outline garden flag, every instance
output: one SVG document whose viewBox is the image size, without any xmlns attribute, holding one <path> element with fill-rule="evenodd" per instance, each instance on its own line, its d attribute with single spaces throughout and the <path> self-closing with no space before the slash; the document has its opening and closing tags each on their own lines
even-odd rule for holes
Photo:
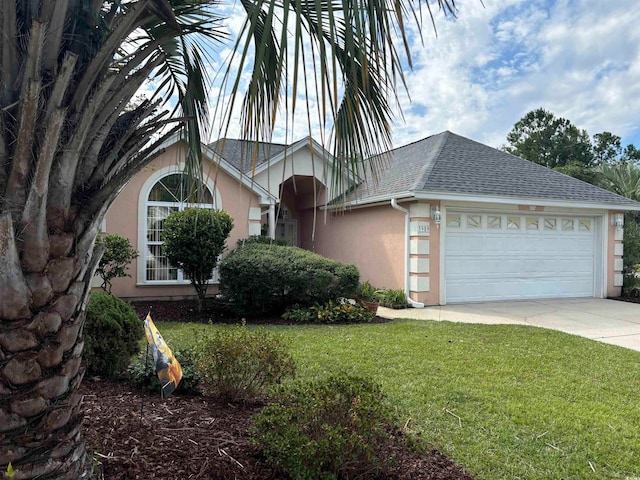
<svg viewBox="0 0 640 480">
<path fill-rule="evenodd" d="M 160 381 L 161 387 L 161 395 L 163 399 L 168 397 L 178 386 L 182 378 L 182 369 L 179 363 L 166 343 L 153 322 L 150 314 L 148 314 L 144 322 L 146 336 L 155 362 L 156 372 Z"/>
</svg>

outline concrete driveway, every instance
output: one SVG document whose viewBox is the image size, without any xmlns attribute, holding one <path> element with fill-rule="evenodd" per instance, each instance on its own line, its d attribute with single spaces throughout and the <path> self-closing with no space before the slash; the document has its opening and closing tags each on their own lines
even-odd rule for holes
<svg viewBox="0 0 640 480">
<path fill-rule="evenodd" d="M 591 339 L 640 351 L 640 304 L 636 304 L 604 299 L 586 298 L 588 299 L 562 299 L 481 303 L 426 307 L 422 309 L 393 310 L 380 307 L 377 315 L 388 318 L 411 318 L 440 321 L 444 320 L 465 323 L 529 325 L 557 330 Z"/>
</svg>

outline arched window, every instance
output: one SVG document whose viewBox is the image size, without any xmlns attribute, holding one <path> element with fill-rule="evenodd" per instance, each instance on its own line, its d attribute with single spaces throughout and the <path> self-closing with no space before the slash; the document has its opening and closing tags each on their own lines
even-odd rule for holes
<svg viewBox="0 0 640 480">
<path fill-rule="evenodd" d="M 146 200 L 146 230 L 144 254 L 145 275 L 144 280 L 148 282 L 174 282 L 179 283 L 188 281 L 182 271 L 170 265 L 162 250 L 162 236 L 164 221 L 171 213 L 183 210 L 188 207 L 217 208 L 214 198 L 208 186 L 200 182 L 191 180 L 181 173 L 170 173 L 156 181 L 150 191 Z M 199 197 L 200 201 L 196 202 Z"/>
</svg>

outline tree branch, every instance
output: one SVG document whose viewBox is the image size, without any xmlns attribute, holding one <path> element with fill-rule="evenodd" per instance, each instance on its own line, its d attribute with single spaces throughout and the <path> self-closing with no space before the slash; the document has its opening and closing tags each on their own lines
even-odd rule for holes
<svg viewBox="0 0 640 480">
<path fill-rule="evenodd" d="M 11 164 L 11 171 L 9 175 L 8 182 L 2 208 L 4 210 L 11 210 L 20 211 L 26 199 L 26 189 L 29 178 L 32 160 L 32 147 L 34 139 L 34 131 L 38 109 L 38 102 L 41 85 L 39 80 L 30 80 L 26 92 L 26 96 L 21 103 L 19 129 L 16 143 L 16 147 Z"/>
<path fill-rule="evenodd" d="M 62 107 L 62 103 L 70 83 L 78 57 L 77 55 L 69 52 L 67 52 L 63 60 L 60 72 L 57 76 L 52 92 L 49 98 L 49 103 L 47 111 L 47 118 L 49 118 L 56 109 Z"/>
<path fill-rule="evenodd" d="M 57 150 L 60 132 L 64 122 L 66 111 L 59 108 L 52 116 L 44 136 L 43 143 L 36 169 L 22 216 L 23 236 L 22 250 L 23 254 L 23 265 L 28 272 L 38 272 L 44 269 L 49 258 L 50 247 L 47 224 L 47 199 L 49 188 L 49 181 L 51 170 L 51 166 Z"/>
<path fill-rule="evenodd" d="M 53 172 L 53 187 L 50 197 L 50 211 L 56 212 L 50 219 L 53 227 L 63 229 L 68 217 L 76 172 L 80 158 L 80 154 L 85 144 L 93 120 L 103 105 L 103 100 L 111 86 L 114 76 L 103 79 L 101 87 L 89 101 L 78 123 L 78 127 L 70 140 L 62 157 Z"/>
<path fill-rule="evenodd" d="M 72 100 L 71 104 L 74 109 L 78 111 L 82 109 L 84 103 L 89 96 L 89 92 L 95 88 L 94 84 L 100 75 L 108 66 L 112 60 L 114 52 L 120 47 L 124 40 L 139 23 L 140 16 L 147 6 L 150 0 L 141 0 L 137 2 L 115 21 L 115 27 L 99 51 L 94 57 L 78 84 L 78 88 Z"/>
<path fill-rule="evenodd" d="M 20 318 L 26 318 L 30 315 L 29 306 L 31 299 L 31 293 L 27 285 L 21 268 L 19 256 L 14 234 L 14 230 L 11 212 L 5 211 L 0 214 L 0 258 L 2 258 L 2 262 L 0 262 L 0 297 L 2 300 L 0 303 L 0 320 L 16 320 Z"/>
<path fill-rule="evenodd" d="M 42 8 L 42 18 L 47 24 L 47 35 L 43 57 L 43 69 L 50 71 L 52 75 L 56 75 L 58 70 L 58 59 L 60 47 L 64 31 L 65 21 L 67 17 L 67 12 L 69 4 L 69 0 L 44 0 Z"/>
<path fill-rule="evenodd" d="M 16 5 L 14 1 L 1 1 L 0 6 L 2 33 L 0 39 L 2 58 L 2 67 L 0 70 L 1 79 L 0 84 L 2 87 L 0 102 L 3 105 L 7 105 L 15 99 L 15 93 L 13 93 L 14 79 L 17 77 L 19 56 L 17 46 L 17 26 Z"/>
</svg>

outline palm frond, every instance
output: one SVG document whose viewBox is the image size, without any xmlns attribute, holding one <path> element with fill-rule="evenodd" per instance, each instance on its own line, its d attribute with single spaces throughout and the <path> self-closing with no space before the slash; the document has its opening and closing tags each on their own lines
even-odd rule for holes
<svg viewBox="0 0 640 480">
<path fill-rule="evenodd" d="M 332 130 L 332 153 L 338 167 L 333 173 L 334 186 L 341 188 L 347 172 L 351 172 L 351 179 L 377 171 L 375 161 L 372 169 L 362 169 L 362 159 L 377 158 L 392 145 L 391 121 L 399 104 L 397 93 L 399 86 L 405 87 L 404 70 L 412 65 L 407 30 L 409 21 L 417 23 L 420 32 L 421 4 L 396 0 L 243 0 L 242 5 L 247 15 L 241 34 L 233 50 L 235 65 L 230 61 L 222 84 L 229 88 L 229 102 L 223 107 L 217 107 L 225 112 L 220 137 L 225 137 L 234 112 L 230 109 L 246 82 L 241 114 L 241 129 L 243 138 L 254 141 L 269 141 L 276 125 L 278 112 L 284 111 L 291 116 L 296 115 L 296 103 L 299 90 L 306 98 L 315 97 L 320 107 L 319 124 Z M 438 0 L 436 6 L 446 14 L 455 14 L 455 0 Z M 425 2 L 430 17 L 434 22 L 431 2 Z M 304 62 L 313 59 L 313 66 L 309 69 Z M 299 72 L 305 73 L 301 84 L 298 77 Z M 249 76 L 245 67 L 251 64 Z M 307 111 L 309 126 L 311 112 Z"/>
</svg>

